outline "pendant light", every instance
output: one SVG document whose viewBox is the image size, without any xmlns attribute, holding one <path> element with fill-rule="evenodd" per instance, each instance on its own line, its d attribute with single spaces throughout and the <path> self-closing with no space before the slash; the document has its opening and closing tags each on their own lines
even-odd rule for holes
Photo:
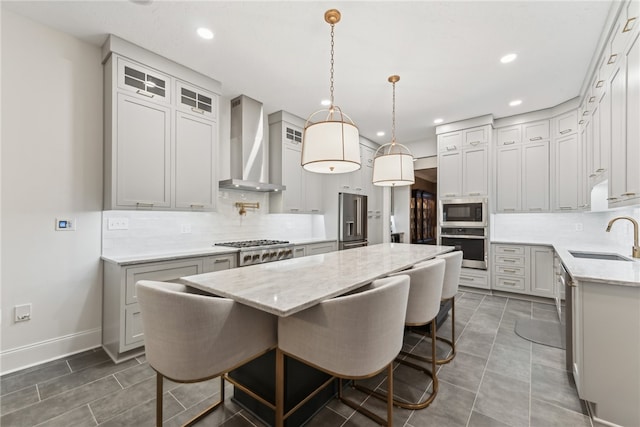
<svg viewBox="0 0 640 427">
<path fill-rule="evenodd" d="M 392 75 L 387 80 L 393 84 L 392 134 L 391 142 L 383 145 L 379 147 L 374 156 L 373 171 L 373 184 L 379 186 L 402 186 L 411 185 L 415 183 L 414 175 L 413 156 L 407 147 L 401 144 L 396 144 L 395 133 L 395 85 L 401 78 L 397 75 Z"/>
<path fill-rule="evenodd" d="M 360 169 L 359 131 L 352 120 L 334 103 L 334 25 L 340 21 L 341 16 L 339 11 L 334 8 L 325 12 L 325 21 L 331 25 L 330 100 L 330 105 L 328 109 L 319 110 L 311 115 L 306 121 L 303 134 L 301 162 L 303 168 L 308 171 L 318 173 L 334 174 L 351 172 Z"/>
</svg>

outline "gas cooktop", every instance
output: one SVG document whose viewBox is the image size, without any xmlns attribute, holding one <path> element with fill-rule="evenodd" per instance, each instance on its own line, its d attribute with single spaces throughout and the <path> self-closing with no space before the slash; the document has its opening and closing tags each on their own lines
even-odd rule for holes
<svg viewBox="0 0 640 427">
<path fill-rule="evenodd" d="M 270 246 L 288 244 L 288 241 L 276 240 L 260 239 L 262 240 L 253 240 L 230 242 L 216 243 L 215 246 L 224 246 L 238 248 L 249 248 Z"/>
</svg>

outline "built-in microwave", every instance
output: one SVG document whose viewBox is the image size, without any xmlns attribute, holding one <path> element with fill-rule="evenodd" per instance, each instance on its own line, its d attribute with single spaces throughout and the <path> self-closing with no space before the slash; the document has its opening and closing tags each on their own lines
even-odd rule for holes
<svg viewBox="0 0 640 427">
<path fill-rule="evenodd" d="M 444 227 L 486 227 L 488 223 L 488 219 L 487 198 L 466 198 L 464 199 L 444 199 L 440 200 L 440 224 Z"/>
</svg>

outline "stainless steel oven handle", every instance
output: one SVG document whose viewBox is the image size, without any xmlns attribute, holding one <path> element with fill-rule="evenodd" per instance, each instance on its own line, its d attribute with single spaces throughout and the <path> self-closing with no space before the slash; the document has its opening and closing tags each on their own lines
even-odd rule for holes
<svg viewBox="0 0 640 427">
<path fill-rule="evenodd" d="M 440 237 L 448 238 L 452 238 L 473 239 L 479 240 L 481 239 L 485 240 L 489 238 L 486 236 L 481 236 L 461 235 L 441 235 Z"/>
</svg>

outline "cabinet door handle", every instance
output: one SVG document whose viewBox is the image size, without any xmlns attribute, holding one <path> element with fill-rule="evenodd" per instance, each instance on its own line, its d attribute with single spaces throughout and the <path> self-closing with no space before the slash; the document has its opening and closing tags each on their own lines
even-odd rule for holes
<svg viewBox="0 0 640 427">
<path fill-rule="evenodd" d="M 559 132 L 559 133 L 563 135 L 572 131 L 572 129 L 570 128 L 568 129 L 566 129 Z"/>
<path fill-rule="evenodd" d="M 585 110 L 582 115 L 584 116 L 588 116 L 589 114 L 589 110 Z"/>
<path fill-rule="evenodd" d="M 474 278 L 472 277 L 464 276 L 460 276 L 460 279 L 463 280 L 470 281 L 474 281 Z"/>
<path fill-rule="evenodd" d="M 506 141 L 502 144 L 505 145 L 510 145 L 515 144 L 516 141 L 515 140 L 513 141 Z"/>
<path fill-rule="evenodd" d="M 573 208 L 569 206 L 568 206 L 560 206 L 559 209 L 564 210 L 569 210 Z"/>
<path fill-rule="evenodd" d="M 472 193 L 468 193 L 469 196 L 478 196 L 481 194 L 478 192 L 474 192 Z"/>
<path fill-rule="evenodd" d="M 139 207 L 148 207 L 152 208 L 154 205 L 153 203 L 137 202 L 136 201 L 136 206 Z"/>
<path fill-rule="evenodd" d="M 537 136 L 537 137 L 530 138 L 530 141 L 535 141 L 542 140 L 542 137 L 541 136 Z"/>
<path fill-rule="evenodd" d="M 503 281 L 503 284 L 508 285 L 515 286 L 516 284 L 515 282 L 509 281 Z"/>
<path fill-rule="evenodd" d="M 505 208 L 502 210 L 506 212 L 509 211 L 515 211 L 515 208 Z"/>
<path fill-rule="evenodd" d="M 580 123 L 580 125 L 584 123 L 584 121 L 582 118 L 578 123 L 579 125 Z"/>
<path fill-rule="evenodd" d="M 191 110 L 196 113 L 204 115 L 205 111 L 201 109 L 195 107 L 191 107 Z"/>
<path fill-rule="evenodd" d="M 503 252 L 515 253 L 517 251 L 514 249 L 502 249 Z"/>
<path fill-rule="evenodd" d="M 540 207 L 533 207 L 528 209 L 531 211 L 542 211 L 542 208 Z"/>
<path fill-rule="evenodd" d="M 457 196 L 456 195 L 455 193 L 450 193 L 445 195 L 447 197 Z"/>
<path fill-rule="evenodd" d="M 596 174 L 595 173 L 591 173 L 589 176 L 589 178 L 592 178 L 596 176 Z"/>
<path fill-rule="evenodd" d="M 139 94 L 149 98 L 153 98 L 155 95 L 151 93 L 147 92 L 143 90 L 138 89 L 136 92 Z"/>
<path fill-rule="evenodd" d="M 637 17 L 633 17 L 628 19 L 622 31 L 623 33 L 631 31 L 633 28 Z"/>
<path fill-rule="evenodd" d="M 470 145 L 474 146 L 478 145 L 481 141 L 474 141 L 470 142 Z"/>
<path fill-rule="evenodd" d="M 615 63 L 615 62 L 617 58 L 617 54 L 612 54 L 609 59 L 607 63 L 607 64 L 611 64 Z"/>
<path fill-rule="evenodd" d="M 593 103 L 595 100 L 595 96 L 591 96 L 588 100 L 589 103 Z"/>
<path fill-rule="evenodd" d="M 517 273 L 517 270 L 511 269 L 503 269 L 503 271 L 510 273 Z"/>
<path fill-rule="evenodd" d="M 607 169 L 602 168 L 598 168 L 596 171 L 596 173 L 600 173 L 606 170 Z"/>
<path fill-rule="evenodd" d="M 637 194 L 634 192 L 628 192 L 626 193 L 622 193 L 622 196 L 633 196 Z"/>
<path fill-rule="evenodd" d="M 204 208 L 204 205 L 202 204 L 191 204 L 190 206 L 191 208 L 195 208 L 199 209 Z"/>
<path fill-rule="evenodd" d="M 221 263 L 225 263 L 229 262 L 229 259 L 217 259 L 213 262 L 216 264 Z"/>
<path fill-rule="evenodd" d="M 605 199 L 609 201 L 610 200 L 616 200 L 619 198 L 615 197 L 608 197 L 610 198 Z"/>
<path fill-rule="evenodd" d="M 450 146 L 447 146 L 446 149 L 448 151 L 453 151 L 457 149 L 458 148 L 454 145 Z"/>
<path fill-rule="evenodd" d="M 603 86 L 604 80 L 601 80 L 597 81 L 597 82 L 595 86 L 597 88 L 599 88 Z"/>
<path fill-rule="evenodd" d="M 299 211 L 299 208 L 290 208 L 290 211 L 296 212 Z"/>
<path fill-rule="evenodd" d="M 505 258 L 504 261 L 504 262 L 508 262 L 513 263 L 517 262 L 517 260 Z"/>
</svg>

